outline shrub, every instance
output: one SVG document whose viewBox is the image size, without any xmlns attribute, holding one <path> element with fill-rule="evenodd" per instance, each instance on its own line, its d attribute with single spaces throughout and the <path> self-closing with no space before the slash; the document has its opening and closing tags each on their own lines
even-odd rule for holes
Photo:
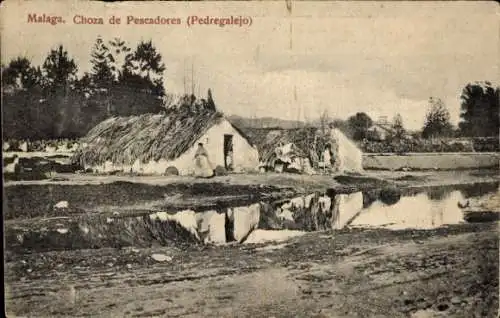
<svg viewBox="0 0 500 318">
<path fill-rule="evenodd" d="M 410 152 L 415 152 L 419 153 L 426 152 L 482 152 L 489 151 L 494 152 L 499 150 L 499 139 L 496 137 L 477 137 L 475 138 L 456 138 L 428 139 L 416 138 L 409 140 L 389 140 L 381 141 L 365 140 L 359 145 L 363 152 L 370 153 L 397 153 L 402 154 Z"/>
</svg>

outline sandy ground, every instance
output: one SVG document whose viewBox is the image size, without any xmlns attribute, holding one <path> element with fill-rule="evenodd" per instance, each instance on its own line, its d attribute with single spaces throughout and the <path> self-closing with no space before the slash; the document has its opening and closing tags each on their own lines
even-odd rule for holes
<svg viewBox="0 0 500 318">
<path fill-rule="evenodd" d="M 6 266 L 6 296 L 8 317 L 31 315 L 42 317 L 64 316 L 135 317 L 165 316 L 170 317 L 363 317 L 369 316 L 404 317 L 426 313 L 441 317 L 495 317 L 498 306 L 498 244 L 496 223 L 468 224 L 430 231 L 351 230 L 333 234 L 329 232 L 317 232 L 272 245 L 236 245 L 221 247 L 199 247 L 186 250 L 162 247 L 147 249 L 130 248 L 119 250 L 108 249 L 43 253 L 8 256 Z M 152 254 L 160 254 L 159 261 L 152 259 Z"/>
<path fill-rule="evenodd" d="M 166 185 L 174 183 L 211 183 L 218 182 L 237 185 L 253 185 L 258 184 L 278 186 L 282 185 L 288 187 L 292 186 L 301 189 L 322 189 L 341 185 L 335 179 L 336 175 L 310 175 L 267 173 L 265 174 L 234 174 L 226 176 L 220 176 L 207 179 L 184 176 L 146 176 L 73 174 L 54 174 L 52 179 L 44 180 L 20 181 L 7 181 L 4 186 L 16 185 L 57 184 L 103 184 L 121 181 L 147 184 L 152 185 Z M 500 179 L 497 168 L 489 170 L 435 171 L 411 171 L 407 172 L 397 171 L 382 171 L 368 170 L 362 173 L 362 177 L 385 180 L 401 186 L 420 186 L 443 185 L 496 181 Z"/>
<path fill-rule="evenodd" d="M 496 317 L 498 306 L 499 253 L 497 223 L 487 223 L 464 224 L 426 231 L 363 229 L 311 233 L 282 242 L 256 245 L 250 244 L 214 247 L 209 246 L 133 248 L 56 251 L 25 254 L 7 253 L 5 267 L 6 300 L 8 317 L 24 316 L 51 317 L 57 316 L 142 317 L 160 316 L 173 317 L 402 317 L 425 315 L 444 317 Z M 236 175 L 208 179 L 153 177 L 61 175 L 55 180 L 7 182 L 4 192 L 21 191 L 15 187 L 26 185 L 24 191 L 36 191 L 30 185 L 103 185 L 118 181 L 134 182 L 155 186 L 173 186 L 170 200 L 185 201 L 187 197 L 176 198 L 174 191 L 184 184 L 214 188 L 213 195 L 218 200 L 218 190 L 236 185 L 269 186 L 293 188 L 297 193 L 315 190 L 354 188 L 365 189 L 389 185 L 405 188 L 498 181 L 498 170 L 482 171 L 389 172 L 368 171 L 357 179 L 322 175 L 308 176 L 286 174 Z M 116 202 L 122 202 L 119 207 L 152 208 L 127 197 L 131 191 L 151 203 L 164 197 L 164 189 L 133 187 L 126 191 L 120 190 L 109 199 L 111 186 L 103 198 L 93 197 L 95 207 L 116 206 Z M 23 194 L 18 200 L 28 214 L 7 220 L 8 226 L 36 218 L 44 200 L 25 202 Z M 65 198 L 69 190 L 63 186 L 55 196 L 56 187 L 49 187 L 47 194 L 54 203 Z M 201 200 L 190 187 L 192 200 Z M 82 194 L 81 203 L 93 199 Z"/>
</svg>

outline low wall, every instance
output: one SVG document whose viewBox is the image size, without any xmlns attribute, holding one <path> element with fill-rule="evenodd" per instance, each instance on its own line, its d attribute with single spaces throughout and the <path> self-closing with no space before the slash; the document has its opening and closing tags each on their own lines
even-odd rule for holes
<svg viewBox="0 0 500 318">
<path fill-rule="evenodd" d="M 418 153 L 396 154 L 363 154 L 363 168 L 369 170 L 399 170 L 405 168 L 409 168 L 415 170 L 444 170 L 467 169 L 488 168 L 499 167 L 500 157 L 500 153 L 496 152 L 492 153 Z"/>
</svg>

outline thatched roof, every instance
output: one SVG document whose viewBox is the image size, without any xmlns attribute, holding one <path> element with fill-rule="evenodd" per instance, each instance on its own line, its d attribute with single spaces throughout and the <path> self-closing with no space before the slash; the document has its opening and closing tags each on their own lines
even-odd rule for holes
<svg viewBox="0 0 500 318">
<path fill-rule="evenodd" d="M 325 143 L 325 139 L 321 137 L 318 129 L 314 127 L 304 127 L 306 128 L 286 129 L 245 129 L 245 133 L 254 141 L 257 146 L 259 153 L 259 159 L 262 164 L 267 165 L 272 165 L 277 156 L 275 152 L 276 148 L 280 145 L 284 145 L 289 143 L 293 143 L 299 151 L 299 155 L 305 157 L 309 158 L 312 164 L 316 163 L 318 160 L 319 151 L 322 151 Z"/>
<path fill-rule="evenodd" d="M 214 125 L 219 123 L 224 118 L 221 112 L 208 108 L 199 108 L 195 110 L 186 107 L 182 107 L 178 109 L 172 109 L 162 114 L 146 114 L 138 116 L 122 117 L 113 117 L 102 122 L 92 129 L 82 140 L 87 146 L 78 150 L 73 157 L 74 161 L 85 165 L 102 164 L 107 161 L 120 164 L 132 164 L 139 158 L 144 164 L 152 160 L 157 161 L 161 159 L 173 160 L 177 158 L 190 148 Z"/>
</svg>

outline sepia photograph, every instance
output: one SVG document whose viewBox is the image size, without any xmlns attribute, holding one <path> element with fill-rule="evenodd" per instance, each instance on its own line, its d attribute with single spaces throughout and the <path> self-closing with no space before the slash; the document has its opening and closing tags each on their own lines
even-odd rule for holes
<svg viewBox="0 0 500 318">
<path fill-rule="evenodd" d="M 6 0 L 0 7 L 4 266 L 5 317 L 416 317 L 499 317 L 500 115 L 500 6 L 492 1 L 124 1 L 120 2 L 43 0 L 39 1 Z"/>
</svg>

